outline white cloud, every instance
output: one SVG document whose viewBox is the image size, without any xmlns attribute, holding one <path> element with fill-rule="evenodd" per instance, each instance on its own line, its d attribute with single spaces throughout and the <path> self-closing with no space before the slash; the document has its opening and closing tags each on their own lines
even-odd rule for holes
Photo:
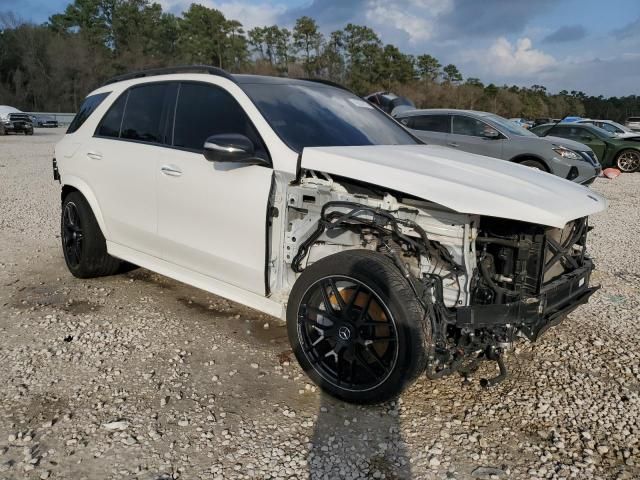
<svg viewBox="0 0 640 480">
<path fill-rule="evenodd" d="M 253 3 L 248 0 L 230 0 L 226 1 L 206 0 L 200 0 L 197 3 L 210 8 L 214 8 L 222 11 L 227 18 L 237 20 L 241 22 L 246 30 L 259 26 L 276 24 L 279 18 L 287 9 L 286 5 L 265 1 L 263 2 Z M 179 14 L 187 10 L 194 0 L 155 0 L 161 4 L 164 10 Z"/>
<path fill-rule="evenodd" d="M 386 0 L 368 0 L 366 16 L 368 21 L 377 26 L 390 26 L 407 34 L 409 38 L 410 43 L 415 44 L 421 41 L 429 40 L 434 36 L 437 24 L 434 20 L 440 15 L 449 11 L 453 4 L 452 0 L 410 0 L 409 5 L 402 1 Z"/>
<path fill-rule="evenodd" d="M 552 56 L 543 52 L 542 50 L 534 49 L 531 40 L 526 37 L 518 39 L 514 46 L 510 41 L 504 37 L 500 37 L 485 51 L 475 51 L 467 55 L 467 59 L 480 65 L 487 72 L 494 74 L 503 75 L 509 77 L 523 77 L 540 72 L 557 64 L 556 59 Z"/>
</svg>

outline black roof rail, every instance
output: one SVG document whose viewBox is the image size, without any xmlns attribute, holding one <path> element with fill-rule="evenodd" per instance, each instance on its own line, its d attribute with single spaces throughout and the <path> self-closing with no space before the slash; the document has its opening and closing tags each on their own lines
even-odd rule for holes
<svg viewBox="0 0 640 480">
<path fill-rule="evenodd" d="M 329 80 L 318 78 L 304 78 L 298 77 L 297 80 L 307 81 L 326 85 L 341 89 L 347 91 L 351 93 L 355 93 L 352 90 L 347 87 L 343 85 Z"/>
<path fill-rule="evenodd" d="M 106 81 L 103 85 L 106 85 L 122 81 L 146 77 L 150 76 L 165 75 L 181 73 L 206 73 L 223 77 L 235 82 L 235 80 L 229 73 L 222 69 L 217 67 L 206 65 L 181 65 L 170 67 L 160 68 L 138 71 L 125 74 L 114 77 Z"/>
</svg>

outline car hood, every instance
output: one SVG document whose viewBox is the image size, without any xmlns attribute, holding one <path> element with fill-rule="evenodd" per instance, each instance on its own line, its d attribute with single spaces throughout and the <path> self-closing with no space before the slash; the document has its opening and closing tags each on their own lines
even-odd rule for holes
<svg viewBox="0 0 640 480">
<path fill-rule="evenodd" d="M 546 136 L 542 137 L 538 137 L 553 143 L 575 151 L 591 151 L 591 148 L 586 145 L 582 143 L 564 138 L 553 136 Z"/>
<path fill-rule="evenodd" d="M 300 167 L 362 181 L 408 194 L 433 202 L 458 212 L 505 218 L 562 228 L 569 221 L 605 210 L 608 204 L 605 198 L 585 187 L 544 172 L 498 159 L 467 153 L 436 145 L 407 145 L 399 146 L 311 147 L 304 148 Z"/>
</svg>

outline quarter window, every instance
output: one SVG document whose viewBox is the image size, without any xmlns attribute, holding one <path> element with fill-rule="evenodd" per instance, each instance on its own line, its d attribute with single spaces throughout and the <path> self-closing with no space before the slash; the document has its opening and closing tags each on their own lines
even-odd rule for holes
<svg viewBox="0 0 640 480">
<path fill-rule="evenodd" d="M 151 84 L 133 88 L 129 92 L 120 134 L 121 138 L 140 141 L 158 143 L 162 142 L 162 132 L 161 121 L 165 95 L 167 91 L 168 84 L 163 83 L 159 84 Z"/>
<path fill-rule="evenodd" d="M 179 88 L 174 127 L 173 146 L 198 151 L 202 151 L 206 139 L 211 135 L 232 133 L 245 135 L 254 142 L 257 152 L 264 150 L 254 128 L 243 109 L 231 95 L 221 88 L 209 85 L 194 83 L 182 83 Z"/>
<path fill-rule="evenodd" d="M 418 130 L 435 132 L 446 133 L 450 133 L 450 117 L 447 115 L 422 115 L 418 116 L 414 116 L 410 117 L 410 128 Z"/>
<path fill-rule="evenodd" d="M 79 129 L 80 127 L 109 94 L 109 92 L 88 96 L 83 102 L 78 112 L 73 119 L 68 128 L 66 133 L 73 133 Z"/>
</svg>

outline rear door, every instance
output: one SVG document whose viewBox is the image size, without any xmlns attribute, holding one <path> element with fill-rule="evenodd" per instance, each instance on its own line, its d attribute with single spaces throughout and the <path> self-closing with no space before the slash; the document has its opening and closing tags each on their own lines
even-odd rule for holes
<svg viewBox="0 0 640 480">
<path fill-rule="evenodd" d="M 422 115 L 415 115 L 404 118 L 400 121 L 411 129 L 413 134 L 419 138 L 430 144 L 443 145 L 447 145 L 448 139 L 450 132 L 451 119 L 449 115 L 445 114 L 424 114 Z"/>
<path fill-rule="evenodd" d="M 503 154 L 504 136 L 497 131 L 494 127 L 478 119 L 465 115 L 457 114 L 452 116 L 452 132 L 448 138 L 448 145 L 454 148 L 481 155 L 503 159 Z"/>
<path fill-rule="evenodd" d="M 177 85 L 165 82 L 159 82 L 132 87 L 123 93 L 113 104 L 102 119 L 97 128 L 89 150 L 86 154 L 88 160 L 97 166 L 96 175 L 92 182 L 111 241 L 144 253 L 157 256 L 161 253 L 157 241 L 157 203 L 156 190 L 158 157 L 163 151 L 168 100 L 175 92 Z"/>
</svg>

